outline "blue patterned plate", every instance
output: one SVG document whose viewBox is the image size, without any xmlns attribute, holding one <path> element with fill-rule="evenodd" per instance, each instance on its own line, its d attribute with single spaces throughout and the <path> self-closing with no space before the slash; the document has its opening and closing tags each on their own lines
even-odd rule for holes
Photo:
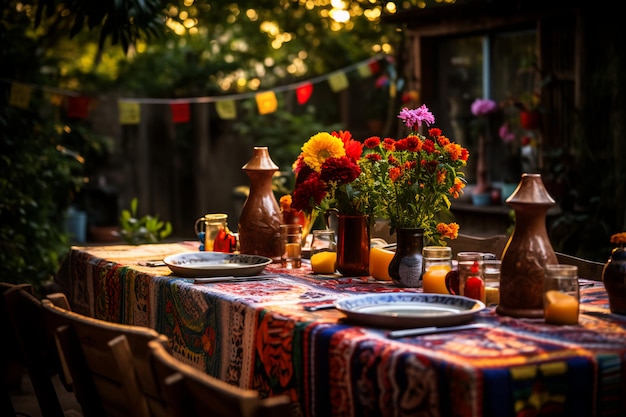
<svg viewBox="0 0 626 417">
<path fill-rule="evenodd" d="M 164 262 L 175 275 L 183 277 L 204 277 L 227 276 L 238 277 L 256 275 L 260 273 L 272 260 L 266 257 L 255 255 L 236 254 L 216 252 L 209 252 L 200 251 L 196 252 L 189 252 L 172 255 L 165 258 Z"/>
<path fill-rule="evenodd" d="M 335 301 L 335 307 L 346 315 L 349 320 L 358 324 L 376 327 L 395 328 L 404 328 L 430 326 L 449 326 L 461 324 L 469 321 L 480 311 L 485 308 L 485 304 L 480 301 L 461 296 L 425 293 L 378 293 L 374 294 L 360 295 Z"/>
</svg>

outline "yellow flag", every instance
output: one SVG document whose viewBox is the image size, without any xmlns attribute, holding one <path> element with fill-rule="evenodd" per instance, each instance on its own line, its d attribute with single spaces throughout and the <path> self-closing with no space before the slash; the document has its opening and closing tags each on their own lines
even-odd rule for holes
<svg viewBox="0 0 626 417">
<path fill-rule="evenodd" d="M 11 85 L 10 100 L 10 105 L 14 107 L 21 108 L 25 109 L 28 108 L 33 88 L 27 85 L 19 83 L 14 83 Z"/>
<path fill-rule="evenodd" d="M 231 120 L 236 118 L 237 114 L 236 108 L 234 100 L 221 100 L 216 102 L 216 110 L 220 118 L 226 120 Z"/>
<path fill-rule="evenodd" d="M 391 82 L 389 86 L 389 95 L 391 98 L 395 98 L 397 94 L 397 86 L 395 82 Z"/>
<path fill-rule="evenodd" d="M 337 72 L 337 73 L 330 75 L 328 81 L 332 91 L 337 92 L 344 90 L 348 87 L 348 80 L 346 74 L 343 72 Z"/>
<path fill-rule="evenodd" d="M 63 97 L 61 94 L 55 93 L 50 93 L 48 97 L 51 104 L 57 107 L 59 107 L 62 105 L 63 101 Z"/>
<path fill-rule="evenodd" d="M 362 78 L 366 78 L 372 75 L 372 72 L 370 67 L 368 63 L 363 63 L 357 66 L 357 71 Z"/>
<path fill-rule="evenodd" d="M 255 98 L 256 98 L 257 107 L 258 107 L 259 114 L 267 114 L 275 112 L 277 109 L 278 104 L 276 95 L 275 95 L 274 91 L 268 91 L 266 92 L 258 93 Z"/>
<path fill-rule="evenodd" d="M 120 124 L 140 124 L 140 104 L 137 102 L 121 102 L 118 103 L 119 107 L 119 120 Z"/>
</svg>

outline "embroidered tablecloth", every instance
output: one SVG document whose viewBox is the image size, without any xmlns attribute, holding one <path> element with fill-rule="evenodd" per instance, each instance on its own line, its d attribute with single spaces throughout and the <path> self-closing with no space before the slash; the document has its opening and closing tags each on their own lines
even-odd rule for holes
<svg viewBox="0 0 626 417">
<path fill-rule="evenodd" d="M 485 328 L 404 338 L 393 340 L 386 337 L 388 330 L 352 325 L 335 309 L 306 312 L 304 306 L 328 302 L 360 293 L 414 291 L 368 277 L 315 276 L 307 264 L 297 270 L 284 270 L 272 263 L 263 271 L 275 277 L 259 281 L 194 284 L 191 279 L 175 277 L 167 266 L 153 267 L 141 265 L 147 261 L 161 260 L 167 255 L 198 250 L 195 241 L 169 244 L 129 246 L 74 247 L 57 275 L 57 281 L 65 290 L 75 311 L 104 320 L 151 327 L 171 338 L 175 354 L 184 361 L 234 385 L 259 390 L 264 397 L 287 393 L 305 416 L 622 416 L 626 415 L 626 317 L 609 314 L 606 290 L 598 281 L 581 289 L 581 314 L 577 326 L 545 325 L 542 319 L 518 319 L 496 315 L 493 307 L 481 311 L 474 320 L 491 325 Z"/>
</svg>

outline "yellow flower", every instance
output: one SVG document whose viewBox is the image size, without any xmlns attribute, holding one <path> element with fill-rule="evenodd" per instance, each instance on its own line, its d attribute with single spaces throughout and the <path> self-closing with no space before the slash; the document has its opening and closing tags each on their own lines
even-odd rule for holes
<svg viewBox="0 0 626 417">
<path fill-rule="evenodd" d="M 626 244 L 626 232 L 620 232 L 622 233 L 618 233 L 611 236 L 611 243 L 616 244 Z"/>
<path fill-rule="evenodd" d="M 321 172 L 321 167 L 325 160 L 332 157 L 336 158 L 340 158 L 346 155 L 344 145 L 341 139 L 326 132 L 321 132 L 311 137 L 302 147 L 304 163 L 316 172 Z"/>
</svg>

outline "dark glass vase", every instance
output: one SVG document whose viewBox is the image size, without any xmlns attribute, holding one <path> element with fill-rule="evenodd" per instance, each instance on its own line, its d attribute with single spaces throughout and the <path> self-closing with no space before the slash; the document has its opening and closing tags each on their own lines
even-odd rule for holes
<svg viewBox="0 0 626 417">
<path fill-rule="evenodd" d="M 389 265 L 388 272 L 395 284 L 404 287 L 422 287 L 422 279 L 423 257 L 422 253 L 424 234 L 424 230 L 420 228 L 399 228 L 396 230 L 397 236 L 397 243 L 396 252 Z"/>
<path fill-rule="evenodd" d="M 344 276 L 369 276 L 370 238 L 370 229 L 367 215 L 343 215 L 336 210 L 330 209 L 325 214 L 327 226 L 331 227 L 330 217 L 334 215 L 337 219 L 336 227 L 337 229 L 337 237 L 336 241 L 337 251 L 336 270 Z"/>
<path fill-rule="evenodd" d="M 551 198 L 544 186 L 540 174 L 523 174 L 519 185 L 515 191 L 506 201 L 515 210 L 515 228 L 502 254 L 500 285 L 500 301 L 496 309 L 497 314 L 516 317 L 539 318 L 543 317 L 543 295 L 544 269 L 547 264 L 558 264 L 557 259 L 548 236 L 546 226 L 546 217 L 548 209 L 555 205 L 555 201 Z"/>
<path fill-rule="evenodd" d="M 620 247 L 614 249 L 603 270 L 602 277 L 609 299 L 610 311 L 615 314 L 626 315 L 626 248 Z"/>
</svg>

